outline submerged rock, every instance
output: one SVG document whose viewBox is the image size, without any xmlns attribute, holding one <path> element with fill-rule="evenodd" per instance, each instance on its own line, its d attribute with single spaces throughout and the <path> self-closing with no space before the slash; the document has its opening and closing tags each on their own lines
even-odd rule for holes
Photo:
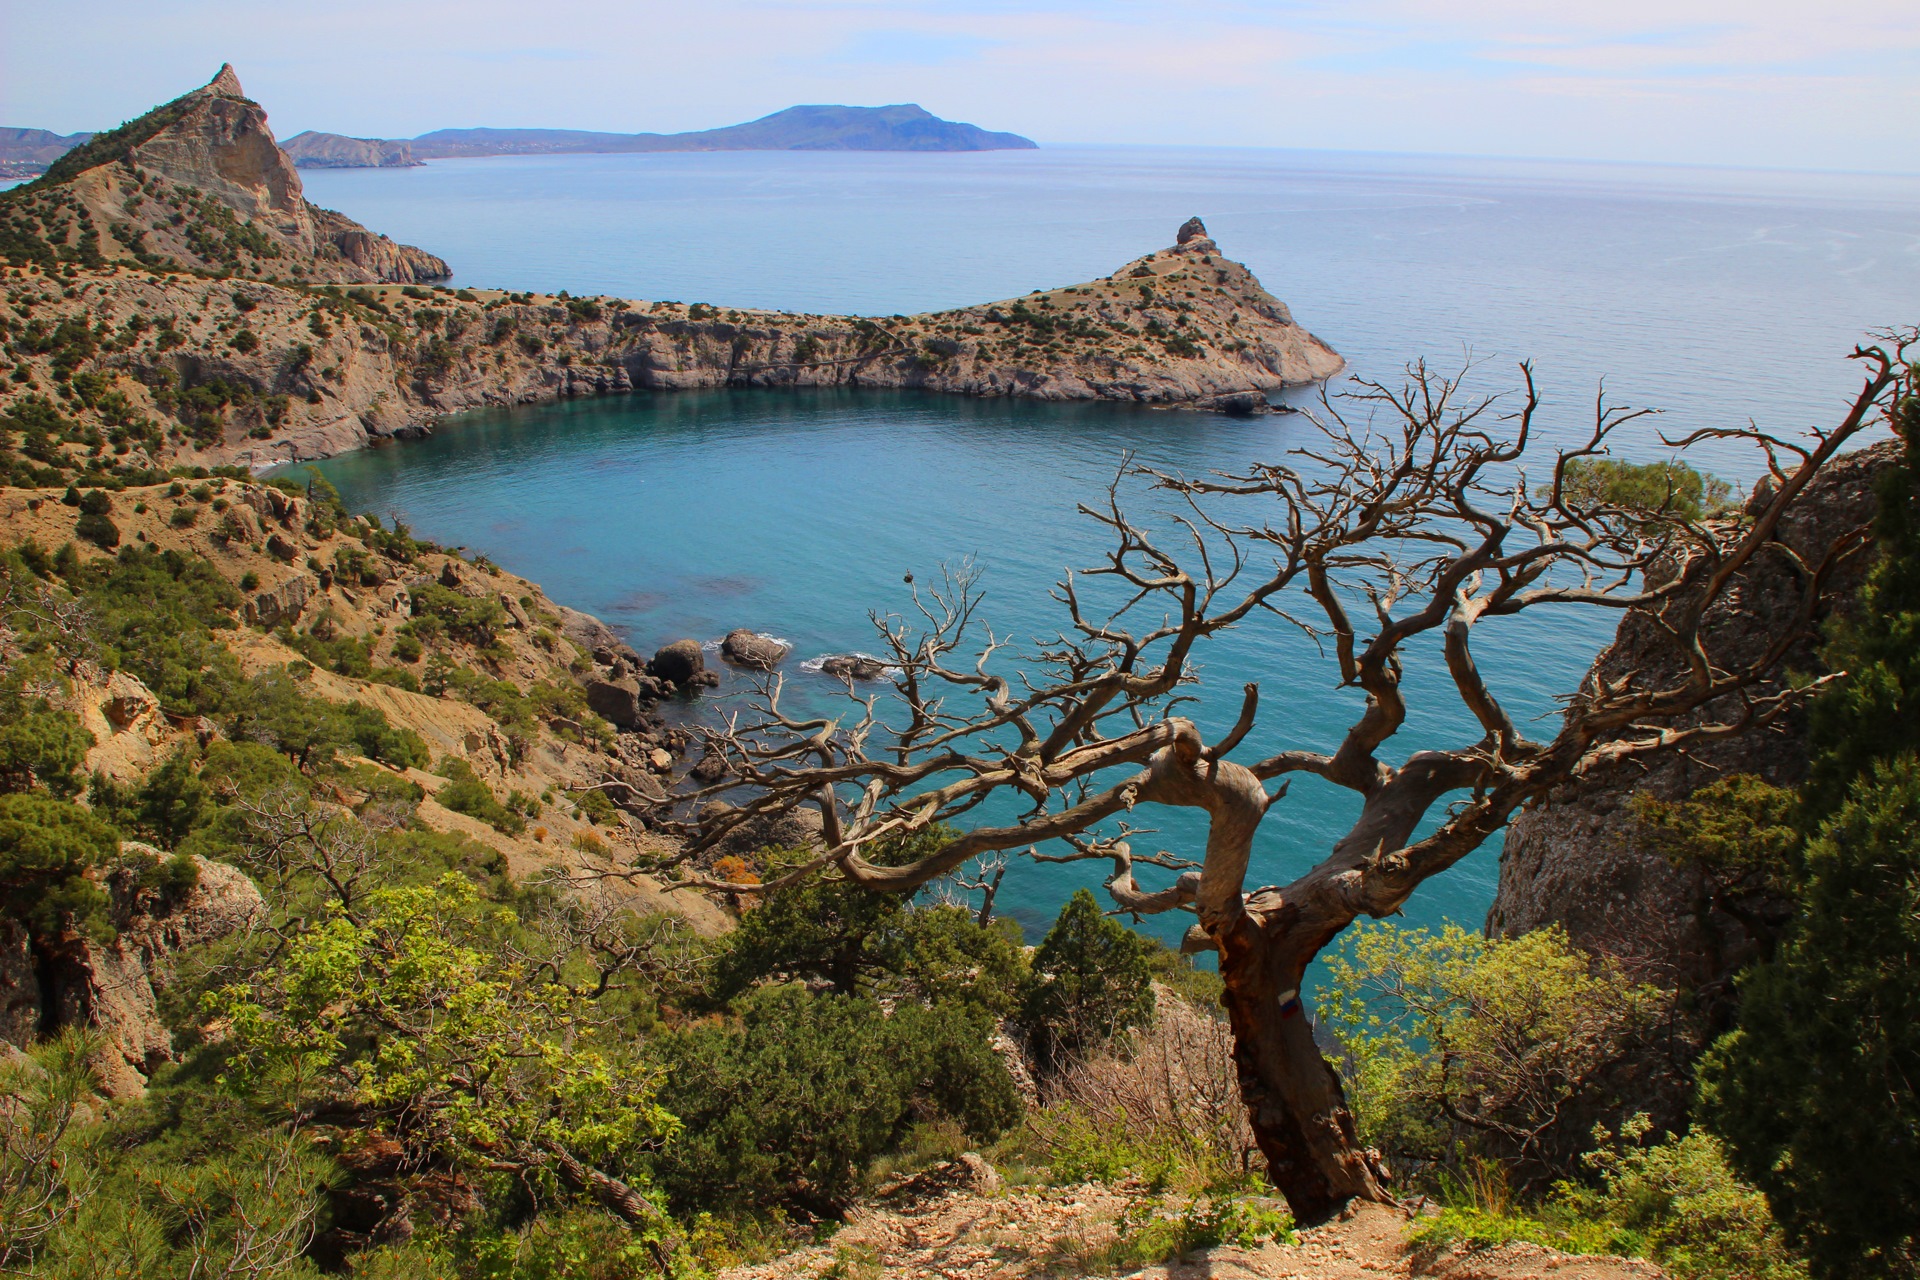
<svg viewBox="0 0 1920 1280">
<path fill-rule="evenodd" d="M 823 660 L 821 669 L 824 674 L 844 679 L 869 680 L 880 678 L 886 670 L 886 664 L 876 658 L 861 654 L 832 655 Z"/>
</svg>

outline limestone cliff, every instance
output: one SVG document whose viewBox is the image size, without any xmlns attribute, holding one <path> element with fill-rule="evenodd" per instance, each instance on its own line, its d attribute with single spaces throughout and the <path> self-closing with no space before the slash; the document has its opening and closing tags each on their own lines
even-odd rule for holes
<svg viewBox="0 0 1920 1280">
<path fill-rule="evenodd" d="M 231 66 L 224 66 L 210 83 L 61 155 L 40 180 L 0 195 L 0 252 L 15 262 L 134 263 L 149 269 L 221 272 L 252 277 L 324 282 L 427 281 L 450 274 L 444 261 L 413 247 L 399 245 L 305 199 L 293 162 L 277 144 L 260 105 L 247 98 Z"/>
<path fill-rule="evenodd" d="M 1797 785 L 1805 768 L 1804 717 L 1790 717 L 1766 730 L 1699 745 L 1684 755 L 1663 755 L 1646 764 L 1608 769 L 1522 813 L 1507 832 L 1488 930 L 1512 936 L 1554 923 L 1563 926 L 1577 944 L 1623 957 L 1641 973 L 1694 991 L 1710 1022 L 1723 1005 L 1732 975 L 1754 957 L 1753 919 L 1784 913 L 1766 900 L 1730 901 L 1697 869 L 1678 867 L 1648 845 L 1638 830 L 1631 803 L 1638 792 L 1673 801 L 1729 773 L 1751 773 L 1779 786 Z M 1899 455 L 1891 442 L 1837 459 L 1792 508 L 1777 537 L 1809 563 L 1819 563 L 1839 536 L 1870 521 L 1875 508 L 1874 479 Z M 1737 584 L 1728 607 L 1709 617 L 1716 652 L 1761 644 L 1767 632 L 1761 621 L 1796 595 L 1799 581 L 1786 557 L 1765 557 Z M 1648 618 L 1632 612 L 1623 619 L 1617 637 L 1596 661 L 1596 670 L 1610 681 L 1634 671 L 1673 671 L 1680 656 Z M 1806 643 L 1783 664 L 1787 670 L 1806 674 L 1820 669 L 1814 646 Z M 1840 586 L 1855 584 L 1865 562 L 1856 557 Z"/>
</svg>

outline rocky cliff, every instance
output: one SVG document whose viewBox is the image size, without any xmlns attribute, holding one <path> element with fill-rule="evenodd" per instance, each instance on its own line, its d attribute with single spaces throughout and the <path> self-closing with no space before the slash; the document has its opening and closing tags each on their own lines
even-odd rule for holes
<svg viewBox="0 0 1920 1280">
<path fill-rule="evenodd" d="M 1671 802 L 1730 774 L 1752 774 L 1781 787 L 1798 784 L 1805 769 L 1804 717 L 1789 717 L 1766 729 L 1657 757 L 1648 763 L 1604 770 L 1519 815 L 1507 833 L 1488 930 L 1510 936 L 1552 924 L 1562 925 L 1578 945 L 1620 956 L 1652 978 L 1693 991 L 1711 1019 L 1734 973 L 1755 957 L 1755 937 L 1740 917 L 1770 912 L 1765 901 L 1728 902 L 1698 868 L 1675 866 L 1642 836 L 1632 802 L 1641 792 Z M 1890 442 L 1837 459 L 1807 491 L 1782 523 L 1777 537 L 1809 563 L 1818 563 L 1841 535 L 1872 520 L 1876 476 L 1899 455 Z M 1800 580 L 1786 557 L 1762 557 L 1730 595 L 1730 605 L 1709 617 L 1716 652 L 1751 648 L 1766 641 L 1768 614 L 1796 599 Z M 1596 671 L 1611 681 L 1636 671 L 1673 672 L 1680 655 L 1648 618 L 1631 612 L 1622 621 L 1617 637 L 1596 661 Z M 1816 647 L 1807 642 L 1782 665 L 1794 674 L 1819 671 Z M 1857 556 L 1839 583 L 1842 591 L 1857 583 L 1866 560 Z"/>
<path fill-rule="evenodd" d="M 208 84 L 65 153 L 35 182 L 0 195 L 0 253 L 16 264 L 71 262 L 90 266 L 122 262 L 153 270 L 218 272 L 260 278 L 323 282 L 430 281 L 449 275 L 445 262 L 416 248 L 395 244 L 342 216 L 306 202 L 295 166 L 273 137 L 263 108 L 247 97 L 230 65 Z"/>
<path fill-rule="evenodd" d="M 423 163 L 414 156 L 411 143 L 404 140 L 363 139 L 307 130 L 286 140 L 281 147 L 299 168 L 415 167 Z"/>
<path fill-rule="evenodd" d="M 195 946 L 237 933 L 264 915 L 265 903 L 255 885 L 238 869 L 194 856 L 194 884 L 174 891 L 153 886 L 137 869 L 165 857 L 149 847 L 131 843 L 122 849 L 126 864 L 104 876 L 114 935 L 110 940 L 74 936 L 57 945 L 33 945 L 18 924 L 0 919 L 0 1042 L 20 1046 L 31 1044 L 43 1033 L 68 1026 L 96 1029 L 105 1042 L 92 1063 L 108 1096 L 123 1097 L 139 1093 L 154 1070 L 177 1057 L 158 1008 L 161 995 L 175 979 L 176 957 Z"/>
</svg>

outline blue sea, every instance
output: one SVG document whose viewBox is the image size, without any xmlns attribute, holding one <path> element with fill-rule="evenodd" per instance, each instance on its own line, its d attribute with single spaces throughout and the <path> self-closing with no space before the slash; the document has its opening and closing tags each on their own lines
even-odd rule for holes
<svg viewBox="0 0 1920 1280">
<path fill-rule="evenodd" d="M 1920 320 L 1920 179 L 1254 150 L 1061 148 L 978 154 L 747 153 L 499 158 L 438 162 L 412 170 L 309 171 L 308 197 L 448 259 L 460 284 L 883 316 L 995 299 L 1098 276 L 1166 243 L 1192 214 L 1362 376 L 1395 382 L 1411 360 L 1460 369 L 1486 394 L 1511 390 L 1527 358 L 1546 397 L 1543 447 L 1585 435 L 1601 383 L 1612 401 L 1664 410 L 1621 439 L 1624 456 L 1665 457 L 1659 435 L 1754 421 L 1784 435 L 1835 419 L 1856 381 L 1844 355 L 1870 330 Z M 423 535 L 484 554 L 622 630 L 643 652 L 683 635 L 711 641 L 738 625 L 791 640 L 789 698 L 813 711 L 830 708 L 833 685 L 806 667 L 825 653 L 878 649 L 868 615 L 910 608 L 904 574 L 924 585 L 968 559 L 982 571 L 984 622 L 1025 649 L 1064 625 L 1047 589 L 1064 570 L 1094 564 L 1107 543 L 1076 506 L 1101 500 L 1123 457 L 1192 474 L 1275 460 L 1315 439 L 1305 415 L 1244 420 L 1107 405 L 1048 405 L 900 393 L 733 391 L 644 395 L 458 416 L 428 438 L 330 460 L 320 467 L 355 508 L 402 515 Z M 1331 749 L 1358 707 L 1311 640 L 1271 617 L 1210 642 L 1190 712 L 1215 733 L 1233 720 L 1244 681 L 1262 685 L 1262 715 L 1241 759 L 1288 747 Z M 1557 702 L 1611 635 L 1611 619 L 1569 612 L 1486 629 L 1479 660 L 1515 711 L 1549 735 Z M 1251 883 L 1283 883 L 1318 859 L 1354 812 L 1348 796 L 1303 779 L 1266 819 Z M 1406 908 L 1409 923 L 1480 925 L 1497 877 L 1497 840 L 1421 890 Z M 1478 737 L 1446 695 L 1436 653 L 1415 654 L 1404 752 Z M 1014 864 L 1001 900 L 1034 937 L 1074 888 L 1102 878 L 1101 866 Z M 1205 830 L 1191 812 L 1139 813 L 1136 845 L 1196 856 Z M 1722 446 L 1697 460 L 1743 485 L 1759 474 L 1755 458 Z M 1164 527 L 1167 499 L 1133 489 L 1129 508 Z M 1173 940 L 1185 921 L 1163 917 L 1144 926 Z"/>
</svg>

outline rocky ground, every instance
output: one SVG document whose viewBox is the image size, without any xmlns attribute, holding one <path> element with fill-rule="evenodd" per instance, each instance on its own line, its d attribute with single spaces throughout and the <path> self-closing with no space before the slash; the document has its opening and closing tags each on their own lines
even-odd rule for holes
<svg viewBox="0 0 1920 1280">
<path fill-rule="evenodd" d="M 832 1239 L 765 1262 L 721 1270 L 718 1280 L 958 1280 L 962 1277 L 1050 1278 L 1119 1273 L 1101 1262 L 1124 1232 L 1137 1230 L 1144 1214 L 1178 1212 L 1177 1207 L 1137 1187 L 1090 1184 L 1074 1187 L 1005 1186 L 981 1158 L 972 1155 L 908 1181 L 855 1212 Z M 1345 1220 L 1299 1232 L 1293 1241 L 1250 1248 L 1223 1246 L 1200 1250 L 1126 1275 L 1163 1280 L 1369 1280 L 1385 1277 L 1432 1277 L 1436 1280 L 1660 1280 L 1666 1273 L 1646 1261 L 1571 1256 L 1525 1243 L 1490 1249 L 1424 1247 L 1408 1240 L 1413 1225 L 1406 1214 L 1379 1206 L 1360 1206 Z"/>
</svg>

